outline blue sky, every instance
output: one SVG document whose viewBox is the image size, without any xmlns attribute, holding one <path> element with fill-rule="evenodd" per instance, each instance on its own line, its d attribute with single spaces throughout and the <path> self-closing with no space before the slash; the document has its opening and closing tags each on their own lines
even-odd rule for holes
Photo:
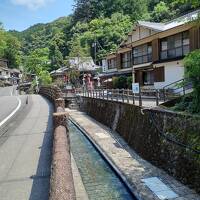
<svg viewBox="0 0 200 200">
<path fill-rule="evenodd" d="M 6 30 L 11 30 L 15 29 L 16 30 L 21 31 L 37 23 L 44 23 L 52 21 L 62 16 L 66 16 L 72 13 L 73 11 L 73 7 L 74 1 L 72 0 L 0 0 L 0 22 L 2 22 Z"/>
</svg>

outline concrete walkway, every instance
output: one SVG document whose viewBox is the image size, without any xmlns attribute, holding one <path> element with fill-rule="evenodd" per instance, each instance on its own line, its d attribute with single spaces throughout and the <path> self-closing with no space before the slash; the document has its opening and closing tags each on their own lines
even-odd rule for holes
<svg viewBox="0 0 200 200">
<path fill-rule="evenodd" d="M 152 165 L 137 155 L 117 133 L 112 133 L 109 129 L 82 112 L 66 109 L 72 119 L 85 131 L 88 135 L 100 148 L 103 152 L 131 185 L 132 189 L 136 191 L 138 197 L 143 200 L 162 200 L 166 199 L 181 200 L 200 200 L 200 196 L 195 193 L 195 191 L 190 189 L 182 184 L 166 173 L 162 170 Z"/>
<path fill-rule="evenodd" d="M 26 97 L 21 96 L 22 106 L 13 120 L 8 124 L 6 132 L 4 132 L 0 138 L 0 200 L 47 200 L 49 195 L 49 184 L 51 160 L 52 136 L 52 117 L 53 107 L 47 100 L 40 96 L 36 95 L 29 96 L 29 102 L 26 106 Z"/>
</svg>

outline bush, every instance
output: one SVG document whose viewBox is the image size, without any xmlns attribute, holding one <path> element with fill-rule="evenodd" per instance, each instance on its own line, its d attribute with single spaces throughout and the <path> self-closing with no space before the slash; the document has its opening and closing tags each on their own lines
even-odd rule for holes
<svg viewBox="0 0 200 200">
<path fill-rule="evenodd" d="M 113 77 L 112 80 L 113 87 L 115 90 L 118 86 L 118 77 Z"/>
<path fill-rule="evenodd" d="M 131 89 L 132 87 L 133 80 L 132 76 L 131 76 L 127 78 L 127 83 L 128 89 Z"/>
<path fill-rule="evenodd" d="M 122 76 L 118 77 L 114 77 L 113 80 L 113 87 L 116 88 L 120 89 L 127 88 L 127 84 L 128 86 L 127 81 L 127 77 L 125 76 Z"/>
<path fill-rule="evenodd" d="M 118 80 L 118 88 L 120 89 L 127 88 L 127 78 L 124 76 L 120 76 Z"/>
</svg>

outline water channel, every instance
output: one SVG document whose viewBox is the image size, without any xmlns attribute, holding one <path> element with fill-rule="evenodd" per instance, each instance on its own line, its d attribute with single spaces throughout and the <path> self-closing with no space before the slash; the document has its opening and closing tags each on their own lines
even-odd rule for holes
<svg viewBox="0 0 200 200">
<path fill-rule="evenodd" d="M 71 146 L 71 150 L 77 166 L 83 181 L 83 183 L 88 194 L 89 200 L 129 200 L 135 199 L 126 186 L 115 172 L 108 163 L 96 149 L 94 146 L 87 138 L 73 123 L 69 121 L 68 123 L 69 131 Z"/>
</svg>

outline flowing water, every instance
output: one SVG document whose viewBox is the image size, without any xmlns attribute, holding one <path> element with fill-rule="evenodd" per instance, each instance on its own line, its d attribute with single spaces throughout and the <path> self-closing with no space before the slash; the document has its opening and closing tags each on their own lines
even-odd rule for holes
<svg viewBox="0 0 200 200">
<path fill-rule="evenodd" d="M 88 194 L 90 200 L 108 200 L 112 199 L 119 200 L 128 200 L 135 199 L 128 189 L 125 185 L 113 170 L 107 162 L 100 154 L 92 144 L 87 138 L 73 123 L 69 121 L 68 125 L 71 145 L 71 150 L 77 166 L 83 181 L 83 183 Z"/>
</svg>

